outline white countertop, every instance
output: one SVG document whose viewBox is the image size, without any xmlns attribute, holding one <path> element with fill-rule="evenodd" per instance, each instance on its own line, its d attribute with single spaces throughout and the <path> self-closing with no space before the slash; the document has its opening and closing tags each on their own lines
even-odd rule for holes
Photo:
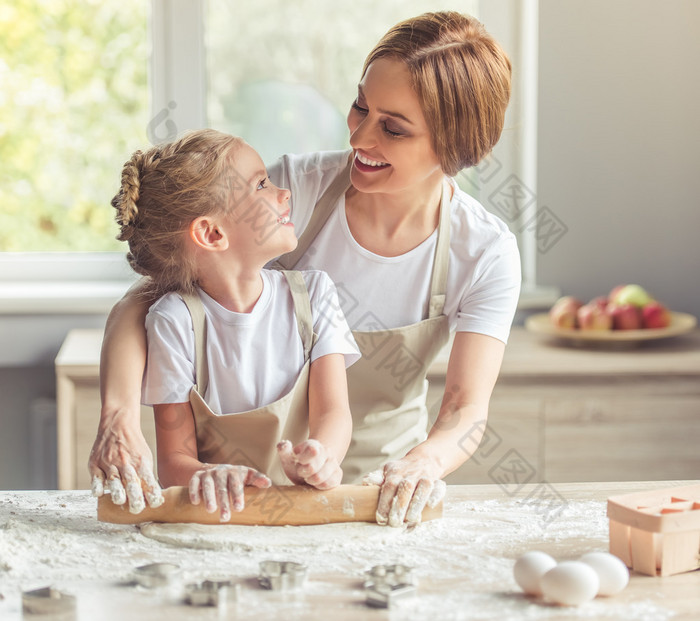
<svg viewBox="0 0 700 621">
<path fill-rule="evenodd" d="M 668 486 L 667 482 L 558 484 L 547 489 L 537 485 L 511 485 L 449 486 L 444 517 L 378 543 L 346 544 L 342 541 L 302 548 L 284 543 L 250 549 L 195 550 L 178 548 L 143 537 L 137 527 L 99 523 L 95 518 L 96 501 L 85 491 L 0 492 L 0 620 L 21 620 L 21 592 L 50 585 L 77 596 L 79 620 L 221 619 L 215 609 L 193 608 L 181 603 L 180 591 L 163 592 L 132 585 L 132 570 L 138 566 L 159 561 L 179 564 L 186 582 L 226 576 L 242 581 L 241 601 L 229 607 L 227 618 L 264 620 L 269 619 L 392 619 L 592 619 L 696 619 L 700 600 L 700 571 L 661 578 L 632 574 L 629 587 L 616 597 L 595 600 L 576 608 L 564 608 L 523 596 L 512 578 L 513 561 L 523 552 L 539 548 L 560 560 L 575 558 L 588 551 L 607 550 L 608 537 L 605 499 L 610 495 Z M 390 611 L 371 609 L 364 604 L 363 572 L 375 564 L 399 562 L 413 567 L 419 581 L 416 596 Z M 257 584 L 258 562 L 267 559 L 301 561 L 309 567 L 309 579 L 302 593 L 285 596 L 260 589 Z M 290 527 L 289 541 L 293 541 L 295 527 Z"/>
</svg>

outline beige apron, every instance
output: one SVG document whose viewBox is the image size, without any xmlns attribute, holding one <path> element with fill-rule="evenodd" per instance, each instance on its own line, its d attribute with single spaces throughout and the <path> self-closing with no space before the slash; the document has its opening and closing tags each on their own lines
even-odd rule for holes
<svg viewBox="0 0 700 621">
<path fill-rule="evenodd" d="M 291 482 L 285 475 L 277 455 L 276 446 L 281 439 L 288 439 L 294 445 L 308 438 L 308 393 L 309 357 L 315 338 L 309 298 L 305 283 L 300 272 L 284 271 L 293 299 L 297 323 L 304 348 L 304 365 L 292 389 L 285 395 L 273 403 L 247 412 L 218 415 L 212 411 L 202 397 L 206 392 L 208 381 L 208 371 L 206 357 L 206 328 L 204 308 L 198 295 L 182 295 L 193 321 L 195 340 L 196 385 L 190 391 L 190 402 L 194 413 L 198 456 L 199 460 L 205 463 L 243 465 L 254 468 L 268 475 L 276 485 L 287 485 Z"/>
<path fill-rule="evenodd" d="M 428 317 L 418 323 L 397 328 L 369 332 L 352 331 L 363 356 L 348 369 L 348 384 L 353 423 L 352 440 L 346 457 L 342 464 L 345 483 L 357 482 L 367 473 L 378 468 L 388 461 L 402 458 L 408 451 L 426 438 L 428 421 L 426 401 L 428 384 L 426 377 L 428 368 L 449 337 L 448 319 L 443 313 L 449 260 L 450 230 L 450 188 L 446 179 L 443 183 L 437 239 L 433 265 Z M 277 261 L 278 266 L 289 269 L 297 264 L 327 220 L 341 197 L 350 185 L 351 160 L 346 169 L 339 174 L 317 203 L 309 223 L 294 251 L 283 256 Z"/>
</svg>

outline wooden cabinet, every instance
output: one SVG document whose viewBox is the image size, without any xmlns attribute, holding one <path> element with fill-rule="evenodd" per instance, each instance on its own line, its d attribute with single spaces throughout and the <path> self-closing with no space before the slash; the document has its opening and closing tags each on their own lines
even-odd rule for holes
<svg viewBox="0 0 700 621">
<path fill-rule="evenodd" d="M 514 328 L 506 352 L 500 376 L 492 397 L 487 430 L 482 444 L 472 458 L 446 480 L 452 483 L 494 483 L 497 479 L 524 482 L 604 481 L 688 479 L 698 478 L 700 470 L 700 331 L 678 338 L 646 343 L 641 347 L 615 350 L 572 348 L 531 334 L 520 328 Z M 443 389 L 447 358 L 444 354 L 431 368 L 429 401 L 434 417 Z"/>
<path fill-rule="evenodd" d="M 683 337 L 650 343 L 634 349 L 608 351 L 561 346 L 514 327 L 491 403 L 488 424 L 482 442 L 473 458 L 446 479 L 451 483 L 499 483 L 506 491 L 534 482 L 656 480 L 696 479 L 700 471 L 700 330 Z M 100 411 L 98 369 L 102 333 L 98 330 L 74 330 L 68 336 L 56 360 L 58 403 L 58 445 L 59 488 L 89 488 L 87 461 L 94 440 Z M 430 369 L 428 405 L 435 416 L 444 390 L 444 378 L 449 352 L 447 348 Z M 152 409 L 142 408 L 142 428 L 155 456 L 155 436 Z M 468 450 L 474 447 L 470 435 L 457 439 Z"/>
</svg>

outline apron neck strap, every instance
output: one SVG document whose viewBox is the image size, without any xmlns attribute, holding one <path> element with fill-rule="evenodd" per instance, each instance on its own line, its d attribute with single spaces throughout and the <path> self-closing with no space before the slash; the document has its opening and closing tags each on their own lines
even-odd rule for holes
<svg viewBox="0 0 700 621">
<path fill-rule="evenodd" d="M 447 178 L 443 178 L 441 201 L 439 215 L 438 234 L 431 278 L 431 287 L 429 309 L 429 319 L 443 314 L 446 294 L 449 260 L 450 238 L 450 218 L 451 188 Z"/>
<path fill-rule="evenodd" d="M 181 296 L 189 311 L 192 321 L 195 340 L 195 387 L 200 395 L 204 395 L 208 386 L 208 369 L 206 355 L 206 324 L 204 306 L 197 293 L 188 293 Z M 300 271 L 282 271 L 289 285 L 293 301 L 297 324 L 304 350 L 304 359 L 308 360 L 313 346 L 317 337 L 313 331 L 313 320 L 309 296 L 305 282 Z"/>
<path fill-rule="evenodd" d="M 353 158 L 352 160 L 352 150 L 348 156 L 347 165 L 336 177 L 320 198 L 315 207 L 308 224 L 299 239 L 297 247 L 291 252 L 281 256 L 274 265 L 278 269 L 292 269 L 306 252 L 311 244 L 327 221 L 341 196 L 346 192 L 350 185 L 350 174 Z"/>
<path fill-rule="evenodd" d="M 295 271 L 281 270 L 287 280 L 291 293 L 299 332 L 304 348 L 304 359 L 308 361 L 311 350 L 317 338 L 313 331 L 313 320 L 309 296 L 307 288 L 301 272 Z"/>
<path fill-rule="evenodd" d="M 199 296 L 195 292 L 194 293 L 180 294 L 187 307 L 192 319 L 195 342 L 195 389 L 202 395 L 204 395 L 208 386 L 208 367 L 206 361 L 206 324 L 204 307 Z"/>
</svg>

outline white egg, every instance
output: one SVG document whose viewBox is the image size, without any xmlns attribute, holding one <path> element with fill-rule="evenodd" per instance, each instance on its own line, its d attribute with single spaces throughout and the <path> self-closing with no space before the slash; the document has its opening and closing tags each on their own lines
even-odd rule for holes
<svg viewBox="0 0 700 621">
<path fill-rule="evenodd" d="M 540 551 L 530 551 L 518 558 L 514 566 L 514 577 L 516 581 L 525 593 L 533 595 L 541 595 L 540 580 L 545 573 L 556 566 L 556 562 L 552 557 L 545 553 Z"/>
<path fill-rule="evenodd" d="M 559 604 L 568 605 L 578 605 L 591 600 L 596 596 L 599 586 L 599 580 L 598 575 L 589 564 L 578 561 L 563 561 L 542 576 L 540 583 L 542 592 L 545 597 Z"/>
<path fill-rule="evenodd" d="M 598 594 L 600 596 L 609 596 L 614 595 L 622 591 L 627 585 L 629 581 L 629 571 L 624 562 L 617 557 L 606 552 L 591 552 L 582 556 L 580 560 L 589 565 L 595 570 L 598 575 L 600 583 Z"/>
</svg>

